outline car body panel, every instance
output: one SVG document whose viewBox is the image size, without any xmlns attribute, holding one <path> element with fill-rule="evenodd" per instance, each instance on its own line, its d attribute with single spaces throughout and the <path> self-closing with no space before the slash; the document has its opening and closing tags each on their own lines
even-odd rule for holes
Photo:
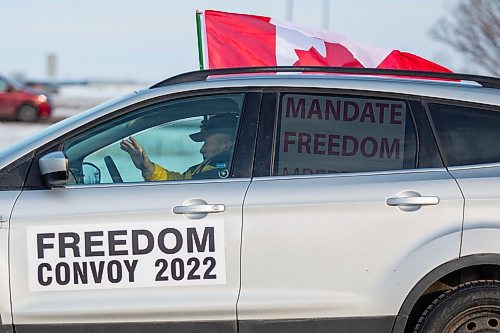
<svg viewBox="0 0 500 333">
<path fill-rule="evenodd" d="M 243 196 L 250 180 L 232 181 L 197 181 L 110 186 L 78 186 L 37 191 L 24 191 L 20 197 L 12 215 L 11 240 L 11 280 L 13 317 L 16 324 L 29 324 L 115 322 L 165 322 L 183 321 L 188 322 L 205 320 L 216 321 L 236 321 L 236 301 L 239 289 L 239 255 Z M 181 228 L 188 227 L 215 226 L 215 254 L 222 258 L 219 267 L 225 267 L 225 279 L 213 284 L 204 281 L 199 285 L 187 286 L 185 277 L 177 283 L 172 280 L 160 282 L 152 280 L 162 267 L 156 265 L 155 260 L 167 259 L 171 261 L 173 256 L 154 252 L 142 255 L 131 255 L 130 229 L 160 230 L 167 228 Z M 121 227 L 130 231 L 119 239 L 128 242 L 117 247 L 122 250 L 129 249 L 129 255 L 111 255 L 107 252 L 98 256 L 83 255 L 83 233 L 80 238 L 80 258 L 71 257 L 72 250 L 67 250 L 68 257 L 59 257 L 56 261 L 69 263 L 83 261 L 137 260 L 135 281 L 126 281 L 127 275 L 123 266 L 123 279 L 114 285 L 106 282 L 106 272 L 100 286 L 88 267 L 88 285 L 74 279 L 72 269 L 69 283 L 56 281 L 56 269 L 47 254 L 57 254 L 57 246 L 44 249 L 48 259 L 37 259 L 37 249 L 28 244 L 35 231 L 39 234 L 44 231 L 77 232 L 87 230 L 113 230 Z M 210 203 L 226 205 L 225 211 L 196 220 L 172 213 L 172 206 L 182 205 L 185 200 L 195 198 L 203 199 Z M 44 289 L 43 285 L 37 283 L 37 265 L 40 270 L 42 262 L 52 263 L 52 270 L 44 269 L 38 279 L 46 280 L 52 277 L 51 284 Z M 104 241 L 104 246 L 95 245 L 94 250 L 104 250 L 110 244 L 105 235 L 94 239 Z M 173 248 L 171 237 L 164 238 L 168 248 Z M 56 242 L 57 236 L 43 241 L 48 244 Z M 223 238 L 222 243 L 217 243 L 219 237 Z M 163 287 L 161 283 L 173 283 Z M 60 279 L 65 280 L 63 271 Z"/>
<path fill-rule="evenodd" d="M 239 319 L 252 319 L 301 318 L 382 316 L 397 313 L 406 295 L 417 281 L 434 267 L 459 256 L 462 221 L 463 198 L 455 182 L 444 168 L 425 172 L 374 173 L 308 177 L 271 177 L 267 179 L 257 179 L 252 182 L 245 200 L 242 251 L 242 285 L 238 308 Z M 386 204 L 386 199 L 406 190 L 418 191 L 422 196 L 437 196 L 440 200 L 439 205 L 423 207 L 413 212 L 406 212 Z M 427 258 L 438 247 L 440 251 Z"/>
<path fill-rule="evenodd" d="M 461 252 L 461 256 L 482 253 L 500 253 L 500 217 L 496 211 L 500 205 L 500 166 L 497 164 L 490 165 L 476 166 L 451 167 L 450 172 L 457 181 L 465 197 L 464 228 L 464 232 Z"/>
<path fill-rule="evenodd" d="M 0 279 L 0 294 L 5 296 L 0 298 L 0 323 L 4 325 L 12 324 L 12 320 L 10 297 L 4 297 L 10 295 L 9 276 L 10 272 L 9 267 L 9 229 L 11 212 L 16 200 L 21 192 L 20 190 L 12 190 L 8 191 L 0 191 L 0 220 L 4 221 L 0 223 L 0 269 L 3 273 Z"/>
</svg>

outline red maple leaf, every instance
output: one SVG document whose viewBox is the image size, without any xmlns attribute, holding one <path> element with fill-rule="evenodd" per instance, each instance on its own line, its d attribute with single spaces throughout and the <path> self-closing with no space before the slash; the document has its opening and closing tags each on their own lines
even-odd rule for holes
<svg viewBox="0 0 500 333">
<path fill-rule="evenodd" d="M 308 50 L 300 50 L 294 49 L 299 59 L 292 65 L 297 66 L 324 66 L 347 67 L 355 67 L 362 68 L 364 67 L 352 54 L 349 50 L 340 44 L 325 42 L 326 53 L 326 57 L 323 57 L 313 46 Z"/>
</svg>

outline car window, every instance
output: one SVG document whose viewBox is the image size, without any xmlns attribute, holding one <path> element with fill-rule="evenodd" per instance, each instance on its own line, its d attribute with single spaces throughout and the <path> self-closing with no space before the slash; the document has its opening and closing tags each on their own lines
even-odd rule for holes
<svg viewBox="0 0 500 333">
<path fill-rule="evenodd" d="M 5 92 L 7 89 L 7 81 L 5 80 L 1 77 L 0 78 L 0 92 Z"/>
<path fill-rule="evenodd" d="M 0 77 L 0 91 L 1 91 L 5 92 L 10 84 L 13 88 L 17 90 L 21 90 L 23 88 L 23 84 L 11 78 L 5 77 Z"/>
<path fill-rule="evenodd" d="M 448 165 L 452 166 L 500 162 L 500 151 L 495 143 L 500 142 L 500 112 L 470 107 L 450 105 L 437 103 L 429 103 L 428 105 L 433 123 L 440 145 L 441 150 Z"/>
<path fill-rule="evenodd" d="M 274 175 L 328 174 L 388 170 L 394 170 L 415 168 L 416 158 L 416 138 L 413 120 L 406 101 L 377 98 L 354 97 L 337 95 L 285 94 L 281 96 L 278 112 L 278 125 L 275 152 L 275 162 Z"/>
<path fill-rule="evenodd" d="M 178 180 L 225 178 L 230 176 L 233 153 L 245 94 L 206 96 L 165 102 L 145 107 L 126 114 L 82 133 L 64 142 L 64 152 L 68 158 L 70 174 L 68 184 L 99 184 Z"/>
</svg>

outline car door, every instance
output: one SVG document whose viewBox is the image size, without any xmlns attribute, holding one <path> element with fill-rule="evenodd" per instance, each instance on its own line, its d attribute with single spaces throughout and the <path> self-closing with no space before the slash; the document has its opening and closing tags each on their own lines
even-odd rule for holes
<svg viewBox="0 0 500 333">
<path fill-rule="evenodd" d="M 96 124 L 90 124 L 57 142 L 47 151 L 60 150 L 67 154 L 70 176 L 64 186 L 48 189 L 36 184 L 23 191 L 16 204 L 11 219 L 10 263 L 13 319 L 17 332 L 40 330 L 47 332 L 98 330 L 102 332 L 166 332 L 191 332 L 195 330 L 207 332 L 236 332 L 236 300 L 238 295 L 243 197 L 250 181 L 255 122 L 258 106 L 258 94 L 227 93 L 154 101 L 146 101 Z M 222 113 L 233 115 L 237 120 L 230 134 L 234 144 L 227 151 L 229 160 L 212 163 L 212 172 L 197 175 L 183 171 L 204 161 L 200 153 L 203 143 L 191 140 L 190 134 L 203 132 L 211 117 Z M 180 176 L 175 180 L 146 181 L 120 144 L 132 137 L 140 143 L 152 161 L 169 172 L 178 171 Z M 36 164 L 32 169 L 30 179 L 39 179 Z"/>
<path fill-rule="evenodd" d="M 267 124 L 268 129 L 259 133 L 258 150 L 261 154 L 256 162 L 255 175 L 245 199 L 243 221 L 241 290 L 238 306 L 239 332 L 309 332 L 313 331 L 386 332 L 390 331 L 401 304 L 414 285 L 428 272 L 441 264 L 459 256 L 462 225 L 463 198 L 457 185 L 442 164 L 429 125 L 419 101 L 387 94 L 308 91 L 290 89 L 276 93 L 276 102 L 262 115 L 261 124 Z M 264 135 L 276 127 L 274 139 Z"/>
<path fill-rule="evenodd" d="M 428 100 L 427 106 L 440 147 L 450 172 L 457 181 L 465 197 L 464 226 L 461 256 L 496 253 L 500 252 L 500 220 L 498 216 L 498 209 L 500 202 L 500 151 L 497 144 L 500 138 L 500 107 L 438 100 Z"/>
</svg>

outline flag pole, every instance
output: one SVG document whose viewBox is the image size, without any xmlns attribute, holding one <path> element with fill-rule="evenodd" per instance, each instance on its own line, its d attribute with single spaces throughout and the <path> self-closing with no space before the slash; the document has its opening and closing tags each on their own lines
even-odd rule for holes
<svg viewBox="0 0 500 333">
<path fill-rule="evenodd" d="M 199 64 L 200 70 L 204 69 L 203 57 L 202 42 L 202 35 L 201 28 L 202 30 L 201 23 L 201 15 L 204 13 L 198 9 L 196 12 L 197 37 L 198 49 L 199 60 Z"/>
</svg>

